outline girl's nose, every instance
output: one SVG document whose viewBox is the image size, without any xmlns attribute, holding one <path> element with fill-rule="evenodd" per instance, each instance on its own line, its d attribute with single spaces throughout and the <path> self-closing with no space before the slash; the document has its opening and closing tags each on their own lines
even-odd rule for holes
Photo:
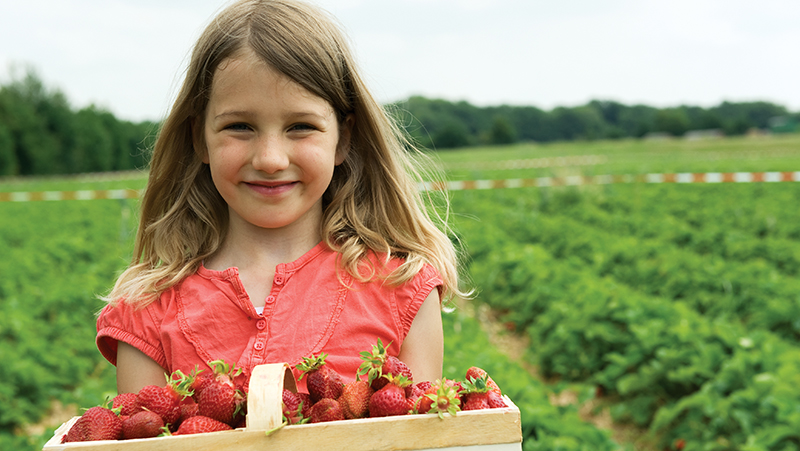
<svg viewBox="0 0 800 451">
<path fill-rule="evenodd" d="M 271 174 L 284 170 L 288 167 L 289 163 L 287 144 L 277 136 L 272 135 L 268 135 L 257 141 L 252 164 L 255 169 L 266 173 Z"/>
</svg>

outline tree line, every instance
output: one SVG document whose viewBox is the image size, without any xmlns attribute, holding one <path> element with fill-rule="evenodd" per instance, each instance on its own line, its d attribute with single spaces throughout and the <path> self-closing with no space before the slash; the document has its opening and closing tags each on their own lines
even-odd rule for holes
<svg viewBox="0 0 800 451">
<path fill-rule="evenodd" d="M 35 73 L 29 71 L 24 75 L 14 79 L 0 87 L 0 176 L 67 174 L 127 170 L 146 167 L 148 157 L 148 139 L 154 135 L 157 125 L 152 122 L 131 122 L 118 119 L 111 113 L 93 105 L 79 109 L 72 108 L 64 94 L 57 90 L 47 89 Z"/>
<path fill-rule="evenodd" d="M 594 100 L 582 106 L 557 108 L 547 111 L 531 106 L 501 106 L 479 107 L 464 101 L 456 102 L 415 96 L 386 106 L 417 144 L 426 149 L 442 149 L 480 145 L 508 144 L 525 141 L 548 142 L 553 141 L 637 138 L 656 133 L 680 136 L 689 131 L 715 129 L 726 135 L 741 135 L 752 129 L 772 129 L 795 130 L 800 119 L 800 113 L 790 113 L 785 107 L 768 102 L 722 103 L 714 107 L 682 106 L 661 109 L 644 105 L 627 105 L 613 101 Z M 0 176 L 64 174 L 142 169 L 147 166 L 150 147 L 158 130 L 159 123 L 146 121 L 136 123 L 118 119 L 111 113 L 93 105 L 79 109 L 73 109 L 62 92 L 47 88 L 32 70 L 0 87 Z"/>
<path fill-rule="evenodd" d="M 722 103 L 714 107 L 682 106 L 661 109 L 644 105 L 627 105 L 614 101 L 594 100 L 584 105 L 573 107 L 558 107 L 548 111 L 531 106 L 501 106 L 479 107 L 464 101 L 456 102 L 415 96 L 390 106 L 408 132 L 421 147 L 441 149 L 480 145 L 507 144 L 523 141 L 548 142 L 552 141 L 639 138 L 655 133 L 679 137 L 693 130 L 715 130 L 727 136 L 742 135 L 753 129 L 781 131 L 795 131 L 800 120 L 800 112 L 790 113 L 785 107 L 767 102 Z"/>
</svg>

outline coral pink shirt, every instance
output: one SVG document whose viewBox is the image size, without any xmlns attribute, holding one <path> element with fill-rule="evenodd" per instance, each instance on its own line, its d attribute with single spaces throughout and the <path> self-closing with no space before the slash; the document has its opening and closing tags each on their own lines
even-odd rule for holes
<svg viewBox="0 0 800 451">
<path fill-rule="evenodd" d="M 164 292 L 159 299 L 142 309 L 136 310 L 123 302 L 103 308 L 97 322 L 97 346 L 104 357 L 116 365 L 117 341 L 126 342 L 146 354 L 170 373 L 178 369 L 188 373 L 196 366 L 207 368 L 207 361 L 221 359 L 244 368 L 247 374 L 256 364 L 286 362 L 294 366 L 305 356 L 328 353 L 327 363 L 347 380 L 354 379 L 361 360 L 358 353 L 370 350 L 379 338 L 387 345 L 389 353 L 396 356 L 422 303 L 434 288 L 442 286 L 441 276 L 432 266 L 426 265 L 412 280 L 398 287 L 387 286 L 379 279 L 361 284 L 343 271 L 338 279 L 336 268 L 338 254 L 320 243 L 296 261 L 278 265 L 263 313 L 257 313 L 239 278 L 237 268 L 215 271 L 201 266 L 196 273 Z M 386 267 L 390 271 L 403 262 L 393 258 Z"/>
</svg>

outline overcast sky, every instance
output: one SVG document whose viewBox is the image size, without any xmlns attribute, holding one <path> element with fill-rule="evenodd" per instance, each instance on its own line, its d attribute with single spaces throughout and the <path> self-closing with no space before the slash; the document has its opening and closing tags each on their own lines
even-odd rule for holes
<svg viewBox="0 0 800 451">
<path fill-rule="evenodd" d="M 721 102 L 763 100 L 781 104 L 793 111 L 800 111 L 800 0 L 313 0 L 338 18 L 351 40 L 362 71 L 377 98 L 386 103 L 417 94 L 451 100 L 465 100 L 478 105 L 532 105 L 545 109 L 583 104 L 594 98 L 662 107 L 689 104 L 708 107 Z M 211 17 L 227 2 L 215 0 L 0 0 L 0 85 L 9 81 L 14 67 L 32 66 L 48 87 L 63 90 L 75 108 L 94 103 L 127 120 L 162 119 L 177 91 L 191 46 Z"/>
</svg>

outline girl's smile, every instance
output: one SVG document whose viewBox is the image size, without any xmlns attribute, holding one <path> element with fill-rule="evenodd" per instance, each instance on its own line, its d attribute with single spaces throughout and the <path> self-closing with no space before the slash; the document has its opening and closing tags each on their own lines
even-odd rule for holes
<svg viewBox="0 0 800 451">
<path fill-rule="evenodd" d="M 266 196 L 276 196 L 286 192 L 298 185 L 298 182 L 267 182 L 253 181 L 244 183 L 257 193 Z"/>
</svg>

